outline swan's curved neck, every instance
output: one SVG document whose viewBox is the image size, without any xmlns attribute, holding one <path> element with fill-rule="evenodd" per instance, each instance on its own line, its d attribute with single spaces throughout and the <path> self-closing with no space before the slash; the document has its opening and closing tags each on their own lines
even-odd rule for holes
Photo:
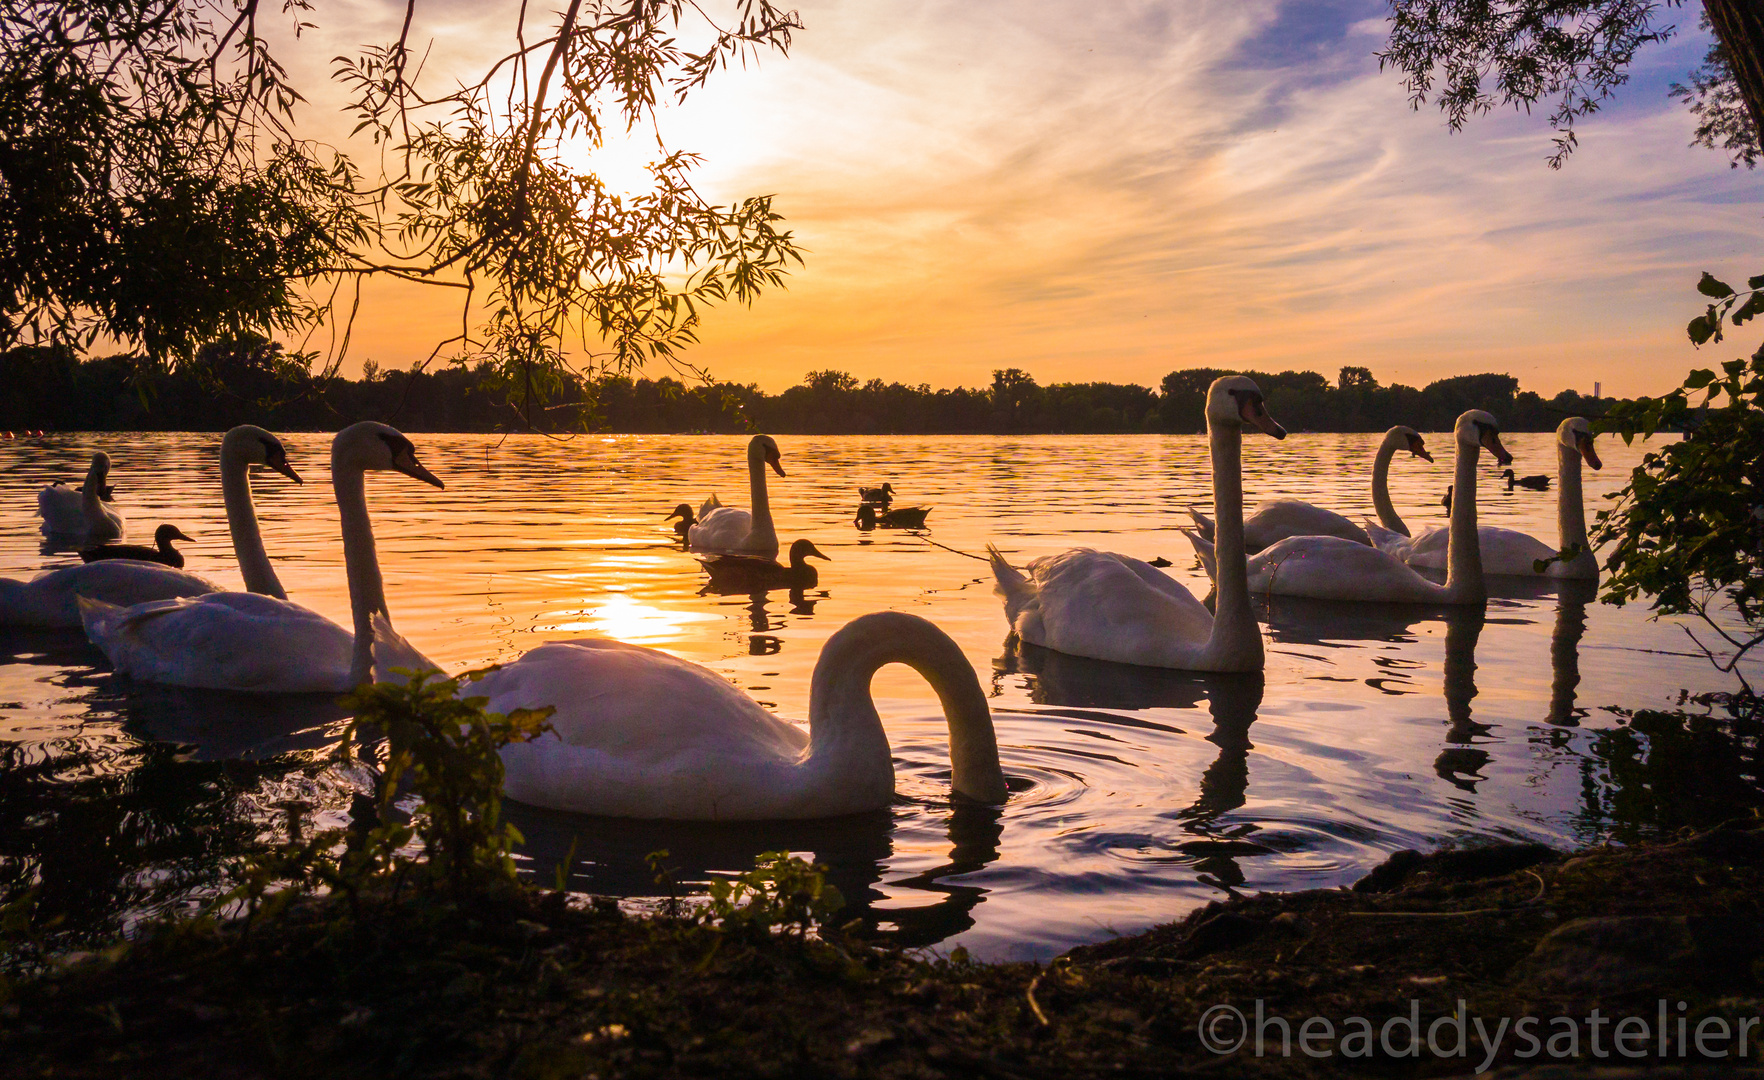
<svg viewBox="0 0 1764 1080">
<path fill-rule="evenodd" d="M 373 615 L 377 612 L 387 613 L 384 591 L 365 495 L 365 474 L 362 469 L 339 465 L 333 456 L 333 485 L 341 519 L 345 561 L 354 625 L 354 648 L 351 671 L 351 684 L 358 685 L 371 681 L 373 669 Z"/>
<path fill-rule="evenodd" d="M 751 528 L 755 531 L 773 530 L 773 521 L 769 503 L 766 474 L 767 464 L 762 454 L 750 453 L 748 463 L 750 475 Z"/>
<path fill-rule="evenodd" d="M 1486 599 L 1477 517 L 1477 470 L 1480 447 L 1454 439 L 1457 444 L 1452 499 L 1449 519 L 1447 577 L 1444 588 L 1453 602 L 1477 602 Z"/>
<path fill-rule="evenodd" d="M 1376 455 L 1372 476 L 1372 496 L 1375 512 L 1382 527 L 1406 536 L 1411 532 L 1395 509 L 1390 496 L 1388 482 L 1390 464 L 1399 444 L 1407 441 L 1400 433 L 1387 434 Z"/>
<path fill-rule="evenodd" d="M 1225 664 L 1224 669 L 1261 667 L 1262 640 L 1250 605 L 1244 533 L 1240 430 L 1213 425 L 1209 417 L 1209 438 L 1215 509 L 1215 616 L 1207 651 Z"/>
<path fill-rule="evenodd" d="M 110 522 L 105 513 L 105 508 L 99 492 L 102 482 L 89 480 L 82 490 L 82 514 L 89 530 L 109 530 Z"/>
<path fill-rule="evenodd" d="M 286 600 L 286 593 L 275 572 L 265 550 L 251 492 L 248 461 L 229 447 L 223 446 L 220 464 L 224 504 L 236 557 L 247 591 Z"/>
<path fill-rule="evenodd" d="M 1565 550 L 1577 544 L 1586 549 L 1588 544 L 1582 489 L 1582 460 L 1578 451 L 1563 444 L 1558 439 L 1556 447 L 1558 459 L 1558 526 L 1560 550 Z"/>
<path fill-rule="evenodd" d="M 940 699 L 949 729 L 952 788 L 966 797 L 986 803 L 1003 802 L 1007 795 L 989 708 L 973 669 L 952 640 L 920 619 L 881 612 L 853 622 L 828 639 L 813 672 L 809 710 L 810 738 L 806 762 L 833 782 L 843 777 L 888 776 L 892 784 L 892 754 L 869 688 L 872 677 L 882 666 L 897 662 L 911 666 L 927 680 Z"/>
</svg>

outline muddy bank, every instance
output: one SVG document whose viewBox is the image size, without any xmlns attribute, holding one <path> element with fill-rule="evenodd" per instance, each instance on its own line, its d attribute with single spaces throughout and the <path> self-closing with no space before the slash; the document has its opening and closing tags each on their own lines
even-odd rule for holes
<svg viewBox="0 0 1764 1080">
<path fill-rule="evenodd" d="M 829 931 L 825 942 L 621 915 L 611 903 L 572 908 L 557 894 L 514 891 L 464 907 L 389 908 L 357 921 L 337 918 L 336 905 L 311 904 L 243 934 L 237 926 L 188 925 L 112 953 L 76 958 L 52 974 L 7 986 L 0 1010 L 0 1074 L 12 1076 L 413 1077 L 748 1076 L 1052 1077 L 1183 1073 L 1461 1075 L 1488 1068 L 1511 1074 L 1561 1066 L 1751 1068 L 1761 1057 L 1764 829 L 1747 820 L 1666 844 L 1562 854 L 1529 845 L 1394 858 L 1352 889 L 1239 898 L 1143 934 L 1078 949 L 1047 966 L 931 961 Z"/>
</svg>

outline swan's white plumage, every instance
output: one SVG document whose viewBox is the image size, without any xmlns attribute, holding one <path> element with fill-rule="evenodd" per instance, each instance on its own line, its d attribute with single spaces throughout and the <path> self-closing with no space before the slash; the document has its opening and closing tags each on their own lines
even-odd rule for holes
<svg viewBox="0 0 1764 1080">
<path fill-rule="evenodd" d="M 765 470 L 769 464 L 780 476 L 784 475 L 776 442 L 766 435 L 755 435 L 749 443 L 746 455 L 750 477 L 750 492 L 752 511 L 723 506 L 714 493 L 703 502 L 697 521 L 687 530 L 687 545 L 691 550 L 724 554 L 755 555 L 768 559 L 776 558 L 780 547 L 771 515 Z"/>
<path fill-rule="evenodd" d="M 1322 535 L 1337 536 L 1364 544 L 1370 543 L 1365 530 L 1340 514 L 1301 500 L 1279 499 L 1260 503 L 1254 514 L 1245 520 L 1244 531 L 1246 551 L 1256 552 L 1286 537 L 1301 535 Z M 1191 506 L 1188 512 L 1200 534 L 1210 540 L 1215 532 L 1214 521 Z"/>
<path fill-rule="evenodd" d="M 1496 575 L 1597 580 L 1598 562 L 1588 547 L 1582 491 L 1581 466 L 1583 459 L 1599 467 L 1590 424 L 1584 418 L 1569 417 L 1557 428 L 1558 480 L 1558 548 L 1518 530 L 1489 526 L 1478 527 L 1483 572 Z M 1448 529 L 1431 526 L 1412 539 L 1385 533 L 1374 533 L 1374 543 L 1383 551 L 1415 568 L 1444 569 L 1448 562 Z M 1569 559 L 1556 558 L 1561 552 L 1578 544 L 1580 552 Z M 1541 575 L 1536 566 L 1546 564 Z"/>
<path fill-rule="evenodd" d="M 1217 617 L 1181 584 L 1144 561 L 1082 547 L 1032 561 L 1023 575 L 1010 567 L 996 547 L 989 547 L 998 593 L 1005 599 L 1007 619 L 1021 640 L 1071 655 L 1137 665 L 1204 671 L 1256 671 L 1264 665 L 1262 644 L 1241 578 L 1222 588 Z M 1285 433 L 1267 414 L 1255 382 L 1239 375 L 1217 379 L 1209 389 L 1206 411 L 1215 502 L 1220 508 L 1220 533 L 1228 537 L 1228 556 L 1243 566 L 1241 439 L 1243 423 L 1250 422 L 1282 439 Z"/>
<path fill-rule="evenodd" d="M 1250 592 L 1325 600 L 1403 603 L 1444 603 L 1443 587 L 1421 577 L 1402 562 L 1373 547 L 1333 536 L 1301 536 L 1284 539 L 1249 558 L 1247 566 Z M 1204 565 L 1210 566 L 1213 557 L 1210 545 L 1190 534 Z"/>
<path fill-rule="evenodd" d="M 261 693 L 344 692 L 359 684 L 354 634 L 316 612 L 278 596 L 218 591 L 188 601 L 141 604 L 126 608 L 83 604 L 85 632 L 119 671 L 138 680 L 179 686 Z M 393 469 L 436 482 L 402 450 L 410 445 L 391 428 L 365 421 L 340 433 L 333 442 L 333 478 L 344 477 L 348 495 L 339 489 L 340 508 L 345 504 L 346 562 L 351 546 L 359 547 L 368 524 L 360 480 L 364 468 Z M 223 480 L 238 484 L 229 507 L 241 564 L 257 564 L 265 587 L 281 591 L 267 560 L 249 494 L 248 465 L 265 463 L 296 479 L 278 440 L 262 429 L 246 426 L 229 431 L 222 452 Z M 371 555 L 371 531 L 365 541 Z"/>
<path fill-rule="evenodd" d="M 1072 655 L 1156 667 L 1191 668 L 1203 659 L 1214 617 L 1186 587 L 1142 560 L 1083 547 L 1033 560 L 1021 585 L 1008 591 L 1001 587 L 1013 628 L 1024 641 Z M 994 548 L 995 572 L 1003 557 Z"/>
<path fill-rule="evenodd" d="M 299 605 L 273 597 L 241 592 L 214 592 L 203 596 L 120 607 L 88 601 L 81 604 L 87 636 L 102 648 L 118 672 L 142 681 L 190 687 L 268 693 L 343 692 L 349 690 L 354 635 L 330 620 Z"/>
<path fill-rule="evenodd" d="M 47 537 L 70 544 L 104 543 L 122 538 L 126 532 L 126 518 L 100 496 L 111 465 L 108 455 L 101 451 L 94 454 L 86 478 L 80 487 L 74 487 L 58 482 L 44 487 L 38 495 L 38 513 L 44 519 L 40 531 Z"/>
<path fill-rule="evenodd" d="M 1480 563 L 1473 555 L 1478 534 L 1475 523 L 1476 462 L 1485 444 L 1499 459 L 1505 457 L 1493 416 L 1473 409 L 1461 415 L 1455 426 L 1457 486 L 1461 492 L 1453 507 L 1452 532 L 1456 533 L 1456 553 L 1445 585 L 1429 581 L 1398 558 L 1381 549 L 1334 536 L 1295 536 L 1279 541 L 1247 560 L 1248 589 L 1253 594 L 1289 596 L 1323 600 L 1393 603 L 1483 603 L 1487 596 Z M 1214 551 L 1205 538 L 1187 533 L 1209 574 L 1216 574 Z M 1379 536 L 1392 537 L 1390 530 L 1378 529 Z"/>
<path fill-rule="evenodd" d="M 1245 551 L 1254 553 L 1291 536 L 1334 536 L 1369 545 L 1375 544 L 1366 530 L 1342 515 L 1302 500 L 1280 499 L 1262 502 L 1244 524 Z M 1395 510 L 1389 495 L 1388 476 L 1391 459 L 1398 450 L 1407 450 L 1413 455 L 1431 461 L 1419 432 L 1399 424 L 1387 431 L 1375 455 L 1371 486 L 1374 507 L 1385 528 L 1406 535 L 1408 529 Z M 1210 542 L 1214 541 L 1214 522 L 1192 506 L 1187 509 L 1200 536 Z"/>
<path fill-rule="evenodd" d="M 504 789 L 511 798 L 551 808 L 606 816 L 686 820 L 754 820 L 822 817 L 885 809 L 893 799 L 893 757 L 868 689 L 873 672 L 887 663 L 905 662 L 923 673 L 937 692 L 950 725 L 952 786 L 967 796 L 996 804 L 1007 796 L 985 694 L 957 645 L 928 621 L 904 613 L 884 612 L 859 617 L 829 638 L 814 669 L 808 732 L 773 715 L 712 671 L 655 650 L 597 637 L 544 644 L 461 688 L 464 695 L 485 697 L 492 712 L 553 706 L 552 730 L 533 741 L 503 747 Z M 376 675 L 384 679 L 404 648 L 382 613 L 372 619 Z"/>
<path fill-rule="evenodd" d="M 1494 526 L 1482 526 L 1478 528 L 1484 572 L 1489 574 L 1521 576 L 1537 576 L 1535 562 L 1556 556 L 1558 550 L 1522 532 Z M 1403 559 L 1409 566 L 1427 569 L 1442 569 L 1446 566 L 1448 546 L 1448 530 L 1432 525 L 1406 545 L 1391 544 L 1391 554 Z"/>
<path fill-rule="evenodd" d="M 706 669 L 659 652 L 611 640 L 583 639 L 542 645 L 473 685 L 468 692 L 487 696 L 492 711 L 559 705 L 551 720 L 557 734 L 503 749 L 506 794 L 522 802 L 618 817 L 697 819 L 741 819 L 822 816 L 868 807 L 808 806 L 816 792 L 804 791 L 802 761 L 808 745 L 807 732 L 774 716 L 725 680 Z M 876 805 L 877 793 L 855 790 L 854 803 Z"/>
<path fill-rule="evenodd" d="M 114 559 L 43 571 L 26 582 L 0 578 L 0 624 L 75 629 L 82 626 L 78 600 L 83 597 L 124 606 L 216 592 L 219 587 L 203 577 L 154 562 Z"/>
</svg>

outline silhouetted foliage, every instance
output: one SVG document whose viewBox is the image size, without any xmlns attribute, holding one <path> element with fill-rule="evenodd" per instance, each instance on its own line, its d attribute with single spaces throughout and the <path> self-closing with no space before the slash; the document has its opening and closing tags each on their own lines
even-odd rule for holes
<svg viewBox="0 0 1764 1080">
<path fill-rule="evenodd" d="M 563 11 L 518 8 L 478 72 L 427 66 L 422 17 L 453 17 L 409 0 L 395 41 L 361 45 L 330 59 L 330 76 L 347 100 L 330 124 L 354 125 L 336 145 L 302 135 L 295 109 L 324 96 L 294 78 L 321 65 L 283 65 L 275 53 L 303 48 L 313 5 L 289 0 L 279 10 L 293 35 L 261 37 L 258 0 L 23 0 L 0 7 L 0 349 L 25 344 L 87 348 L 101 336 L 145 353 L 139 379 L 182 369 L 203 342 L 302 332 L 336 316 L 324 373 L 333 375 L 346 350 L 363 280 L 374 276 L 451 290 L 460 318 L 437 336 L 432 354 L 475 364 L 478 387 L 517 403 L 524 417 L 564 394 L 582 374 L 630 373 L 652 358 L 679 365 L 705 307 L 726 301 L 748 302 L 801 260 L 767 195 L 713 205 L 689 183 L 698 155 L 655 144 L 648 192 L 610 192 L 596 172 L 569 163 L 619 131 L 645 139 L 661 102 L 685 100 L 723 68 L 787 49 L 798 18 L 761 0 L 708 4 L 644 0 L 572 0 Z"/>
<path fill-rule="evenodd" d="M 1602 426 L 1629 441 L 1663 431 L 1685 431 L 1686 437 L 1649 452 L 1635 469 L 1613 508 L 1600 512 L 1591 540 L 1610 545 L 1604 600 L 1617 605 L 1646 594 L 1655 610 L 1667 615 L 1698 614 L 1721 643 L 1691 637 L 1720 669 L 1737 675 L 1756 709 L 1759 702 L 1739 665 L 1748 652 L 1764 644 L 1764 346 L 1749 358 L 1724 361 L 1719 370 L 1693 369 L 1681 387 L 1659 398 L 1643 398 L 1616 406 Z M 1721 343 L 1726 323 L 1738 326 L 1764 315 L 1764 274 L 1751 277 L 1742 291 L 1704 272 L 1697 288 L 1711 303 L 1686 328 L 1694 345 Z M 1736 632 L 1721 615 L 1725 609 L 1738 616 L 1745 629 Z M 1692 395 L 1701 393 L 1703 401 L 1693 407 Z"/>
<path fill-rule="evenodd" d="M 526 430 L 527 417 L 507 401 L 495 366 L 458 364 L 422 372 L 373 369 L 359 381 L 313 373 L 262 337 L 205 345 L 186 369 L 157 371 L 139 357 L 113 356 L 81 361 L 65 349 L 26 347 L 0 353 L 0 377 L 9 392 L 0 398 L 0 429 L 219 431 L 243 421 L 281 430 L 334 430 L 360 419 L 382 420 L 414 432 Z M 809 373 L 802 384 L 771 395 L 750 384 L 611 376 L 590 382 L 574 378 L 559 385 L 553 402 L 570 408 L 533 414 L 534 427 L 550 432 L 581 431 L 584 412 L 595 429 L 630 433 L 928 434 L 1193 433 L 1202 431 L 1205 390 L 1223 369 L 1172 371 L 1156 390 L 1140 385 L 1097 382 L 1042 385 L 1021 369 L 1000 370 L 991 387 L 941 389 L 873 379 L 863 384 L 847 372 L 829 369 Z M 1566 391 L 1547 401 L 1506 375 L 1459 376 L 1421 388 L 1380 384 L 1367 368 L 1346 368 L 1335 386 L 1317 372 L 1248 372 L 1265 390 L 1272 410 L 1294 431 L 1382 431 L 1399 422 L 1429 431 L 1448 430 L 1457 415 L 1470 407 L 1490 409 L 1508 430 L 1553 430 L 1565 415 L 1602 416 L 1611 403 Z"/>
<path fill-rule="evenodd" d="M 1682 0 L 1391 0 L 1391 32 L 1379 62 L 1402 73 L 1414 107 L 1434 99 L 1455 132 L 1472 117 L 1504 104 L 1527 111 L 1547 98 L 1555 101 L 1549 119 L 1557 134 L 1549 165 L 1559 167 L 1576 145 L 1575 121 L 1596 112 L 1616 88 L 1627 82 L 1638 49 L 1670 39 L 1678 28 L 1662 21 L 1665 9 L 1682 7 Z M 1690 75 L 1690 87 L 1674 84 L 1671 95 L 1685 100 L 1700 122 L 1693 143 L 1726 150 L 1736 163 L 1753 164 L 1758 156 L 1759 128 L 1764 124 L 1764 13 L 1753 0 L 1704 0 L 1701 26 L 1717 38 L 1700 68 Z"/>
</svg>

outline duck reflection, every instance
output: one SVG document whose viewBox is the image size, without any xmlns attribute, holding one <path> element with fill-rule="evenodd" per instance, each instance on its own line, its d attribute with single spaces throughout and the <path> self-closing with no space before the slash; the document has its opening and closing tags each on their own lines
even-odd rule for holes
<svg viewBox="0 0 1764 1080">
<path fill-rule="evenodd" d="M 773 632 L 785 628 L 785 620 L 774 613 L 770 606 L 772 592 L 782 590 L 719 588 L 714 580 L 701 589 L 699 595 L 745 596 L 748 602 L 744 605 L 748 627 L 748 652 L 754 656 L 775 655 L 781 651 L 784 641 Z M 817 603 L 829 597 L 827 590 L 818 590 L 812 593 L 799 586 L 786 591 L 790 614 L 812 616 Z"/>
<path fill-rule="evenodd" d="M 973 927 L 973 910 L 984 900 L 987 889 L 947 880 L 983 869 L 999 858 L 1003 828 L 1002 809 L 956 800 L 951 807 L 947 830 L 950 851 L 944 864 L 888 885 L 937 896 L 931 904 L 905 906 L 877 888 L 894 853 L 895 816 L 885 811 L 834 818 L 767 822 L 677 822 L 595 818 L 552 811 L 511 802 L 505 805 L 505 817 L 521 831 L 525 841 L 516 856 L 524 873 L 545 884 L 554 883 L 561 866 L 568 889 L 575 892 L 622 897 L 654 897 L 672 890 L 686 896 L 701 893 L 712 879 L 749 871 L 758 855 L 770 851 L 798 852 L 827 867 L 827 879 L 846 899 L 841 919 L 856 919 L 877 936 L 907 947 L 931 945 Z M 663 850 L 669 885 L 658 884 L 647 856 Z"/>
</svg>

